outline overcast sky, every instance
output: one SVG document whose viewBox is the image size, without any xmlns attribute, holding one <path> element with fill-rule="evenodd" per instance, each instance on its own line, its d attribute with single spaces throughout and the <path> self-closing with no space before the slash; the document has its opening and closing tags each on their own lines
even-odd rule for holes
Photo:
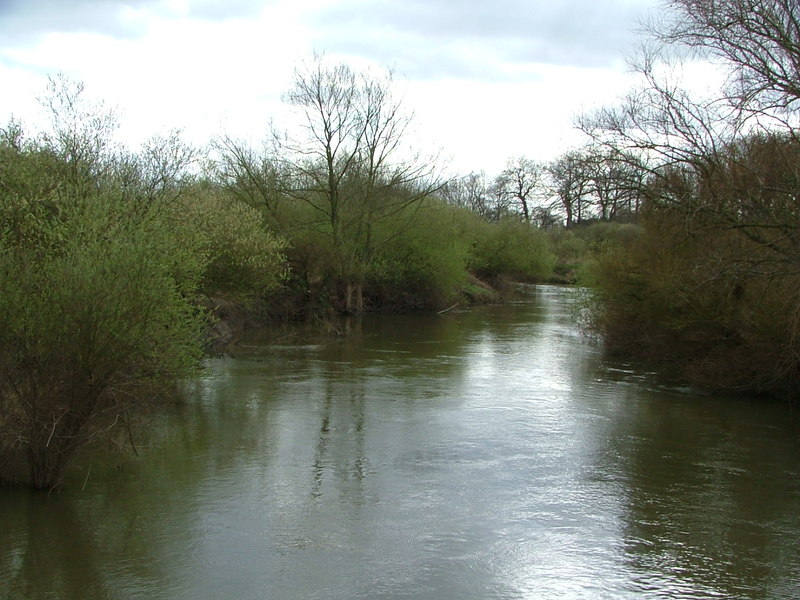
<svg viewBox="0 0 800 600">
<path fill-rule="evenodd" d="M 221 132 L 258 141 L 263 137 L 272 119 L 280 126 L 284 108 L 280 96 L 290 85 L 294 68 L 316 50 L 360 68 L 391 66 L 405 107 L 414 112 L 415 140 L 428 151 L 441 150 L 455 172 L 482 170 L 495 175 L 513 154 L 546 161 L 581 141 L 571 124 L 577 113 L 613 102 L 633 84 L 624 59 L 636 43 L 637 21 L 659 6 L 656 0 L 0 0 L 0 124 L 13 115 L 27 122 L 34 118 L 35 98 L 44 92 L 47 76 L 61 72 L 86 84 L 87 93 L 121 109 L 124 134 L 132 140 L 179 126 L 193 143 L 202 143 Z"/>
</svg>

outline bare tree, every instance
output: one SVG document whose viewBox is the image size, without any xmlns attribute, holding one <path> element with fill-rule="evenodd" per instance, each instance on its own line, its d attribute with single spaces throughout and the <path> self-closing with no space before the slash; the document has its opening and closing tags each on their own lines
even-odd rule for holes
<svg viewBox="0 0 800 600">
<path fill-rule="evenodd" d="M 281 211 L 286 198 L 283 191 L 289 187 L 286 170 L 280 167 L 273 148 L 265 145 L 260 152 L 244 141 L 223 135 L 211 144 L 215 157 L 212 168 L 215 176 L 224 189 L 243 202 L 261 211 L 267 217 L 270 224 L 278 233 L 285 234 L 286 230 Z"/>
<path fill-rule="evenodd" d="M 630 215 L 637 213 L 647 177 L 636 156 L 613 151 L 600 147 L 589 147 L 583 155 L 583 172 L 588 181 L 589 202 L 596 208 L 598 217 L 602 220 L 614 220 L 620 212 Z"/>
<path fill-rule="evenodd" d="M 564 154 L 546 166 L 549 177 L 550 190 L 555 199 L 555 202 L 565 215 L 565 226 L 569 227 L 582 220 L 590 191 L 590 175 L 587 169 L 586 157 L 583 152 L 575 150 Z"/>
<path fill-rule="evenodd" d="M 688 48 L 703 56 L 718 59 L 726 65 L 730 73 L 726 97 L 738 108 L 748 113 L 768 113 L 773 116 L 795 113 L 800 109 L 800 19 L 800 5 L 794 0 L 732 0 L 720 1 L 698 0 L 669 0 L 667 6 L 672 17 L 670 21 L 651 23 L 649 29 L 652 37 L 672 47 L 678 46 Z"/>
<path fill-rule="evenodd" d="M 440 192 L 443 199 L 451 205 L 467 209 L 488 220 L 492 220 L 496 212 L 490 197 L 486 181 L 486 176 L 484 172 L 474 172 L 465 176 L 450 179 L 445 183 Z"/>
<path fill-rule="evenodd" d="M 296 72 L 294 84 L 286 96 L 288 103 L 298 109 L 303 119 L 302 135 L 281 144 L 294 185 L 286 191 L 293 197 L 308 204 L 320 217 L 321 230 L 330 237 L 344 290 L 344 307 L 346 312 L 359 312 L 363 306 L 363 282 L 366 270 L 381 242 L 375 238 L 375 227 L 378 222 L 396 217 L 409 207 L 417 205 L 441 186 L 434 160 L 425 158 L 405 147 L 405 139 L 413 117 L 403 111 L 400 102 L 393 97 L 391 72 L 380 76 L 356 72 L 346 65 L 328 63 L 324 57 L 315 57 L 314 61 Z"/>
<path fill-rule="evenodd" d="M 497 195 L 504 200 L 518 204 L 521 213 L 525 222 L 530 222 L 534 202 L 543 180 L 544 168 L 543 164 L 521 156 L 510 159 L 502 173 L 495 179 L 494 186 Z"/>
<path fill-rule="evenodd" d="M 650 176 L 648 193 L 658 192 L 653 200 L 680 210 L 715 226 L 735 229 L 759 244 L 775 245 L 767 230 L 778 229 L 785 240 L 793 237 L 785 227 L 795 219 L 775 212 L 767 199 L 773 196 L 770 190 L 741 189 L 741 174 L 746 173 L 753 182 L 766 182 L 765 163 L 744 148 L 762 147 L 756 154 L 763 155 L 765 146 L 791 157 L 798 141 L 796 123 L 800 85 L 800 5 L 790 0 L 730 0 L 722 3 L 697 0 L 670 0 L 670 19 L 649 24 L 650 33 L 661 44 L 642 53 L 635 65 L 643 77 L 643 88 L 631 93 L 620 107 L 604 110 L 579 121 L 581 128 L 606 149 L 611 158 L 644 165 Z M 662 75 L 679 71 L 687 49 L 702 57 L 716 58 L 729 72 L 727 87 L 705 97 L 696 97 L 681 87 L 679 78 Z M 791 161 L 776 156 L 777 163 L 789 168 Z M 793 184 L 787 179 L 784 193 L 790 195 Z"/>
<path fill-rule="evenodd" d="M 407 135 L 412 119 L 392 93 L 392 74 L 388 72 L 378 75 L 368 72 L 358 72 L 344 64 L 334 64 L 322 56 L 317 56 L 296 70 L 293 84 L 285 96 L 286 103 L 295 108 L 300 120 L 300 126 L 289 134 L 273 136 L 272 144 L 259 152 L 236 140 L 225 138 L 217 141 L 215 148 L 219 156 L 216 173 L 226 186 L 251 205 L 261 207 L 280 232 L 284 208 L 299 205 L 305 208 L 302 226 L 325 239 L 341 290 L 342 307 L 345 312 L 356 313 L 363 308 L 363 284 L 368 268 L 382 244 L 388 243 L 386 228 L 379 234 L 379 224 L 391 222 L 397 235 L 425 198 L 442 188 L 435 158 L 422 156 L 407 146 Z M 292 227 L 299 227 L 295 210 Z"/>
</svg>

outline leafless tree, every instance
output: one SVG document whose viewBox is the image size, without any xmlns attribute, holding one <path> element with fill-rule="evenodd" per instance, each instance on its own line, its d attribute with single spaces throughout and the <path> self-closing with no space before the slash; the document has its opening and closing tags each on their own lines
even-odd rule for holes
<svg viewBox="0 0 800 600">
<path fill-rule="evenodd" d="M 800 104 L 800 5 L 791 0 L 669 0 L 669 18 L 649 23 L 650 36 L 659 43 L 641 54 L 635 65 L 643 77 L 643 87 L 628 96 L 621 106 L 599 112 L 578 122 L 583 130 L 606 147 L 610 157 L 630 161 L 631 156 L 648 169 L 651 189 L 659 192 L 658 202 L 679 207 L 694 217 L 702 217 L 724 227 L 734 228 L 766 244 L 771 236 L 763 235 L 767 227 L 781 227 L 781 216 L 771 213 L 766 198 L 772 197 L 768 190 L 744 192 L 736 189 L 732 174 L 748 173 L 753 181 L 766 181 L 765 163 L 742 149 L 769 146 L 791 156 L 798 141 L 796 121 Z M 702 98 L 685 91 L 677 78 L 662 74 L 678 70 L 689 49 L 689 58 L 714 58 L 730 74 L 725 88 Z M 790 161 L 775 159 L 789 169 Z M 751 207 L 742 212 L 743 203 Z"/>
<path fill-rule="evenodd" d="M 586 154 L 581 151 L 573 150 L 562 155 L 550 163 L 546 167 L 549 178 L 550 192 L 555 199 L 555 203 L 563 212 L 565 216 L 565 226 L 569 227 L 582 220 L 590 191 L 590 175 L 587 168 Z"/>
<path fill-rule="evenodd" d="M 309 208 L 312 217 L 305 225 L 329 241 L 342 289 L 344 311 L 354 313 L 362 309 L 363 282 L 367 269 L 380 245 L 388 241 L 376 234 L 377 224 L 414 213 L 406 209 L 419 206 L 423 200 L 442 186 L 435 157 L 424 157 L 407 146 L 412 117 L 393 94 L 392 73 L 357 72 L 347 65 L 331 63 L 325 56 L 316 56 L 296 70 L 293 84 L 285 96 L 286 103 L 295 108 L 300 121 L 298 129 L 286 135 L 275 135 L 271 146 L 259 152 L 238 141 L 223 138 L 216 144 L 220 158 L 218 171 L 222 179 L 250 204 L 261 205 L 272 219 L 279 223 L 282 204 L 294 202 Z"/>
<path fill-rule="evenodd" d="M 262 211 L 278 234 L 285 234 L 285 229 L 281 212 L 285 197 L 283 191 L 289 187 L 286 178 L 286 173 L 280 169 L 274 149 L 271 145 L 263 147 L 259 152 L 246 142 L 226 135 L 215 140 L 211 145 L 214 155 L 213 172 L 219 182 L 226 190 L 245 203 Z"/>
<path fill-rule="evenodd" d="M 502 172 L 495 180 L 493 188 L 498 197 L 509 204 L 513 203 L 518 205 L 523 218 L 527 222 L 531 221 L 532 210 L 543 181 L 544 166 L 540 163 L 521 156 L 510 159 Z"/>
<path fill-rule="evenodd" d="M 440 192 L 444 200 L 454 206 L 464 208 L 488 220 L 492 220 L 496 211 L 490 196 L 486 181 L 486 176 L 484 172 L 473 172 L 465 176 L 452 178 L 445 183 Z"/>
<path fill-rule="evenodd" d="M 800 6 L 796 0 L 670 0 L 667 4 L 670 20 L 651 23 L 648 27 L 651 37 L 673 48 L 677 46 L 690 49 L 701 56 L 719 60 L 728 68 L 730 75 L 727 88 L 727 98 L 734 106 L 748 114 L 769 114 L 773 116 L 796 114 L 800 108 Z"/>
</svg>

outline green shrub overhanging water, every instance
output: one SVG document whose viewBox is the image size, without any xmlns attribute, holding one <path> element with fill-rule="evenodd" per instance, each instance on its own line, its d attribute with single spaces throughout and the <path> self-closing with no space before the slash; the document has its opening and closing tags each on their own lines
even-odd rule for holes
<svg viewBox="0 0 800 600">
<path fill-rule="evenodd" d="M 280 241 L 261 226 L 258 212 L 195 185 L 188 169 L 195 155 L 174 136 L 154 140 L 137 154 L 111 144 L 112 123 L 99 108 L 83 105 L 80 87 L 54 79 L 50 106 L 66 112 L 55 114 L 52 130 L 29 138 L 15 121 L 0 131 L 0 306 L 4 321 L 0 333 L 0 479 L 26 481 L 35 488 L 50 489 L 61 484 L 70 462 L 85 445 L 119 431 L 134 413 L 171 389 L 171 383 L 191 373 L 198 365 L 209 316 L 198 307 L 198 291 L 244 289 L 261 293 L 276 287 L 286 273 Z"/>
</svg>

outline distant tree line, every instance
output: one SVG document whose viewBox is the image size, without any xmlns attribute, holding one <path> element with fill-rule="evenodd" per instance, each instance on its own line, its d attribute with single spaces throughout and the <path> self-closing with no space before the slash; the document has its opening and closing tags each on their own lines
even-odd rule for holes
<svg viewBox="0 0 800 600">
<path fill-rule="evenodd" d="M 710 388 L 797 397 L 800 384 L 800 59 L 800 4 L 787 0 L 669 0 L 661 17 L 646 24 L 647 36 L 643 49 L 632 61 L 643 82 L 617 105 L 577 119 L 589 142 L 545 164 L 517 156 L 494 179 L 477 172 L 446 183 L 441 193 L 450 204 L 465 208 L 492 222 L 514 219 L 548 230 L 550 246 L 557 258 L 556 269 L 569 281 L 575 272 L 595 288 L 591 327 L 605 338 L 609 349 L 669 366 L 675 375 Z M 724 86 L 703 96 L 683 88 L 679 75 L 697 63 L 711 63 L 726 74 Z"/>
<path fill-rule="evenodd" d="M 647 168 L 629 156 L 622 157 L 597 144 L 589 144 L 582 148 L 568 151 L 547 164 L 521 156 L 511 158 L 502 172 L 491 180 L 482 172 L 451 179 L 442 188 L 441 195 L 450 204 L 468 209 L 490 221 L 515 218 L 543 229 L 551 229 L 598 221 L 630 222 L 636 219 L 640 209 L 648 176 Z"/>
</svg>

